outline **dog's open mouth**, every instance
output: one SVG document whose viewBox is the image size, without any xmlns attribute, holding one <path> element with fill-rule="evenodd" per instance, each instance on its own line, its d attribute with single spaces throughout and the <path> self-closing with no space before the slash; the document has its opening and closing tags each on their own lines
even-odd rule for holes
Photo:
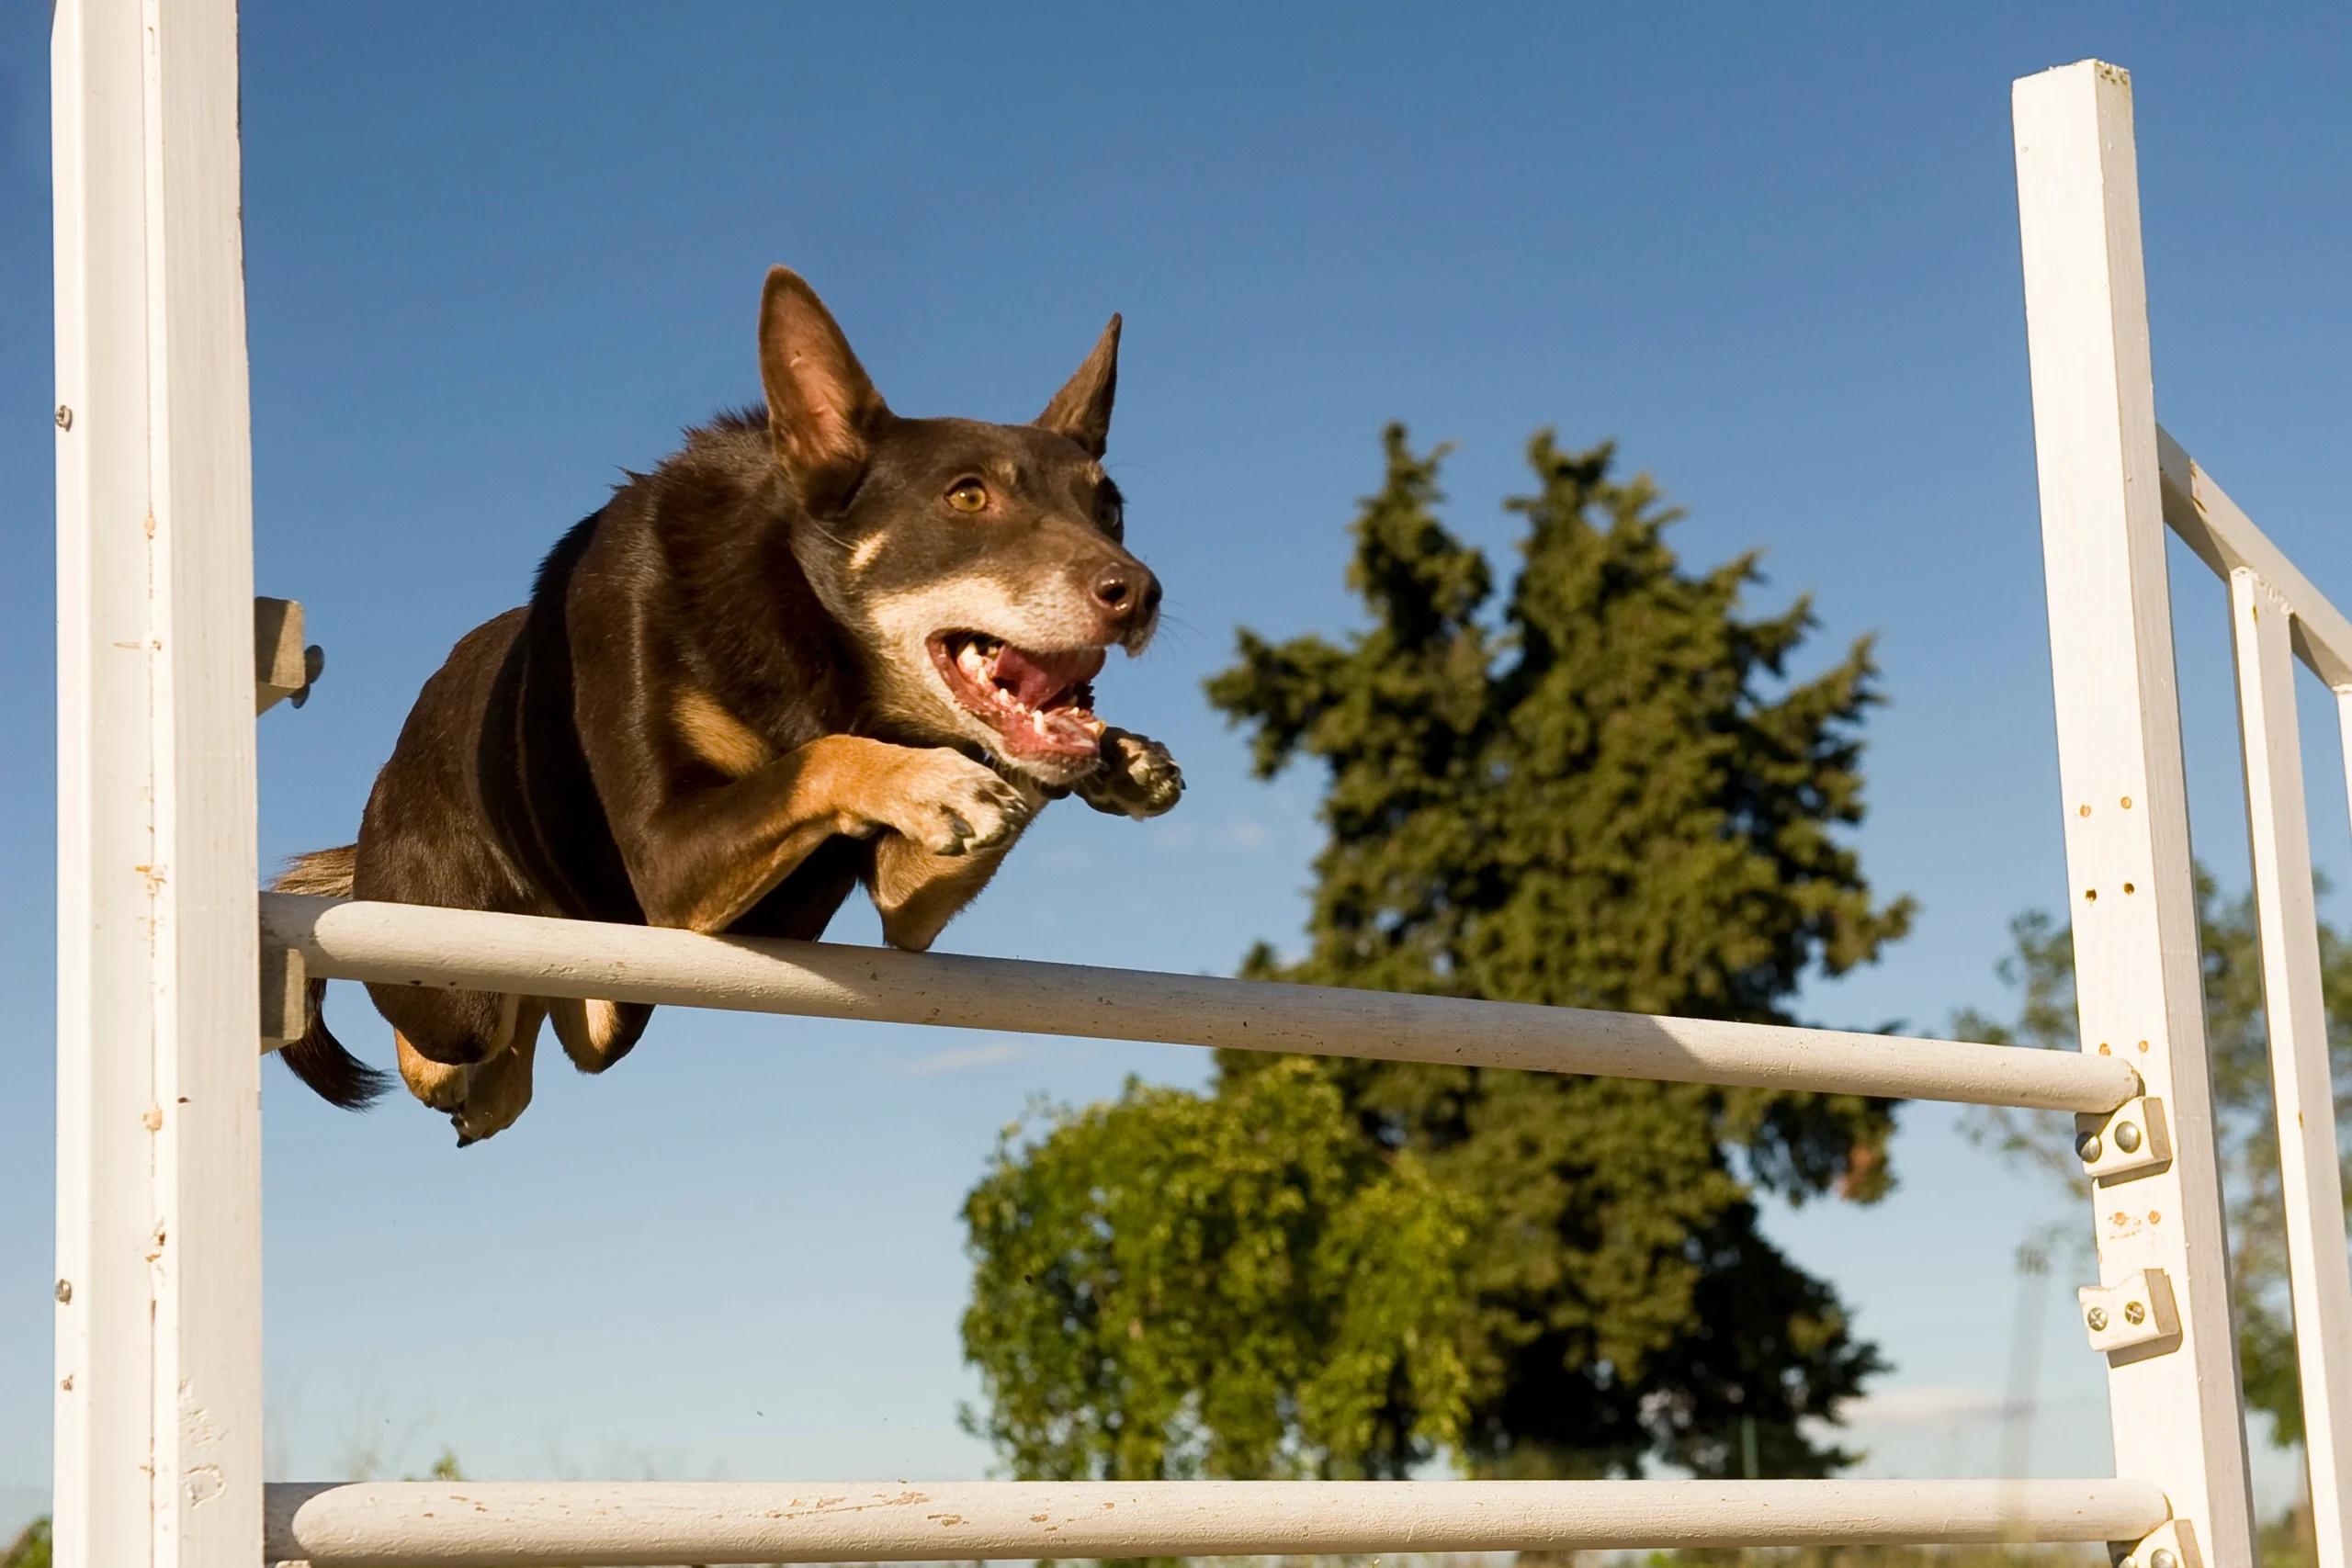
<svg viewBox="0 0 2352 1568">
<path fill-rule="evenodd" d="M 1048 653 L 1032 652 L 976 632 L 945 632 L 930 638 L 929 649 L 957 704 L 998 730 L 1011 757 L 1078 761 L 1096 757 L 1104 726 L 1093 714 L 1091 682 L 1105 662 L 1105 649 L 1091 648 Z"/>
</svg>

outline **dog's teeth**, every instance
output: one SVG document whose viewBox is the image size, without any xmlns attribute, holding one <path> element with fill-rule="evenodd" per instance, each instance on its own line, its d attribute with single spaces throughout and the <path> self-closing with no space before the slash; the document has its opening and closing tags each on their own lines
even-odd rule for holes
<svg viewBox="0 0 2352 1568">
<path fill-rule="evenodd" d="M 1104 722 L 1090 714 L 1079 721 L 1088 733 L 1098 739 L 1102 736 L 1107 728 Z"/>
</svg>

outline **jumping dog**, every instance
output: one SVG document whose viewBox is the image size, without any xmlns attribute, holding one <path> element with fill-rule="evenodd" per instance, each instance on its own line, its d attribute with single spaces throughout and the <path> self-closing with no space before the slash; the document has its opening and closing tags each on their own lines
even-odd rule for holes
<svg viewBox="0 0 2352 1568">
<path fill-rule="evenodd" d="M 300 856 L 277 885 L 287 891 L 779 938 L 816 939 L 856 885 L 867 887 L 891 944 L 922 951 L 981 889 L 1044 802 L 1072 793 L 1097 809 L 1148 818 L 1174 806 L 1183 781 L 1166 748 L 1095 718 L 1091 683 L 1113 646 L 1138 655 L 1157 628 L 1161 585 L 1125 545 L 1121 493 L 1102 467 L 1115 387 L 1120 318 L 1031 425 L 899 417 L 885 405 L 828 310 L 802 277 L 780 266 L 767 276 L 757 334 L 765 407 L 720 415 L 564 536 L 541 565 L 529 602 L 468 633 L 424 686 L 368 801 L 356 843 Z M 509 1127 L 529 1103 L 535 1041 L 545 1021 L 581 1071 L 603 1072 L 641 1038 L 650 1005 L 370 985 L 371 1000 L 393 1028 L 401 1074 L 416 1098 L 451 1116 L 462 1146 Z M 390 1077 L 353 1057 L 327 1030 L 315 981 L 306 1032 L 283 1053 L 299 1077 L 334 1104 L 358 1109 L 387 1089 Z"/>
</svg>

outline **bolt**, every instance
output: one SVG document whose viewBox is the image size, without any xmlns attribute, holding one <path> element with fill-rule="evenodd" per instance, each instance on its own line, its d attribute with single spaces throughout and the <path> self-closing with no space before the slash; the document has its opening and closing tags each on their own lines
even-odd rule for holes
<svg viewBox="0 0 2352 1568">
<path fill-rule="evenodd" d="M 2127 1303 L 2123 1310 L 2127 1323 L 2134 1326 L 2142 1325 L 2147 1316 L 2145 1305 L 2138 1302 Z"/>
<path fill-rule="evenodd" d="M 2177 1568 L 2177 1561 L 2175 1553 L 2165 1548 L 2157 1548 L 2151 1552 L 2149 1560 L 2149 1568 Z"/>
<path fill-rule="evenodd" d="M 2116 1123 L 2113 1135 L 2117 1147 L 2126 1155 L 2136 1153 L 2141 1146 L 2142 1135 L 2137 1124 L 2128 1122 Z"/>
<path fill-rule="evenodd" d="M 2089 1328 L 2094 1333 L 2102 1332 L 2107 1328 L 2109 1320 L 2108 1315 L 2102 1308 L 2094 1307 L 2089 1309 L 2086 1314 L 2086 1322 Z"/>
<path fill-rule="evenodd" d="M 69 1281 L 61 1278 L 56 1282 L 54 1292 L 55 1300 L 62 1304 L 70 1303 L 73 1294 L 73 1289 Z"/>
<path fill-rule="evenodd" d="M 2096 1163 L 2104 1152 L 2100 1137 L 2096 1132 L 2086 1132 L 2078 1135 L 2075 1145 L 2075 1152 L 2085 1164 Z"/>
<path fill-rule="evenodd" d="M 74 415 L 70 407 L 61 403 L 56 409 L 55 421 L 58 427 L 62 431 L 71 431 Z"/>
</svg>

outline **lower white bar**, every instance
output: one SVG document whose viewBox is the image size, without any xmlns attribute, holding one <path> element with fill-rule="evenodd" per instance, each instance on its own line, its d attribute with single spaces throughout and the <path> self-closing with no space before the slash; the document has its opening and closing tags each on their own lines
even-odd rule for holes
<svg viewBox="0 0 2352 1568">
<path fill-rule="evenodd" d="M 1589 1550 L 1716 1546 L 1982 1544 L 2011 1540 L 2134 1542 L 2169 1517 L 2164 1494 L 2151 1482 L 2107 1479 L 2062 1481 L 1266 1482 L 844 1483 L 829 1484 L 431 1483 L 274 1485 L 268 1488 L 268 1558 L 327 1568 L 400 1568 L 433 1564 L 511 1568 L 684 1562 L 723 1563 Z"/>
<path fill-rule="evenodd" d="M 2109 1111 L 2138 1091 L 2137 1075 L 2120 1058 L 1849 1032 L 894 951 L 820 943 L 711 937 L 678 931 L 412 906 L 262 894 L 265 941 L 300 951 L 310 976 L 368 981 L 1244 1049 L 2093 1111 Z"/>
</svg>

